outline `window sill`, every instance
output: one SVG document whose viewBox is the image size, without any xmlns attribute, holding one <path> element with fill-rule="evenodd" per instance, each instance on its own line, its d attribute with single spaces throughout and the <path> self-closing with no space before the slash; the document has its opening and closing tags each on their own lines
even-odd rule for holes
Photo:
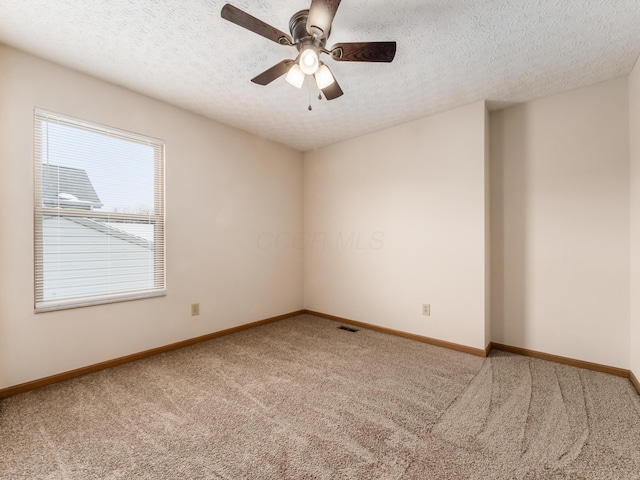
<svg viewBox="0 0 640 480">
<path fill-rule="evenodd" d="M 69 300 L 47 301 L 35 306 L 35 313 L 41 313 L 100 305 L 150 298 L 164 296 L 166 295 L 166 289 L 161 290 L 154 290 L 132 293 L 126 293 L 115 295 L 108 295 Z"/>
</svg>

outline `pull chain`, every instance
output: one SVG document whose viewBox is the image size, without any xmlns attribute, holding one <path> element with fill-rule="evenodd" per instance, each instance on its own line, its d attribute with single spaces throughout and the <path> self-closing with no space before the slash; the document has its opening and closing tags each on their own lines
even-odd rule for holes
<svg viewBox="0 0 640 480">
<path fill-rule="evenodd" d="M 311 111 L 313 110 L 313 108 L 311 104 L 311 96 L 310 91 L 308 95 L 309 99 L 308 110 Z M 323 99 L 321 91 L 319 91 L 318 94 L 317 98 L 318 100 L 322 100 Z"/>
</svg>

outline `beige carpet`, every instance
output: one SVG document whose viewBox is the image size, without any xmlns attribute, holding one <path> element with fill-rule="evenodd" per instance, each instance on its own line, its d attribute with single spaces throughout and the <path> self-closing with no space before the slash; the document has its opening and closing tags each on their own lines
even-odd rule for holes
<svg viewBox="0 0 640 480">
<path fill-rule="evenodd" d="M 0 401 L 0 479 L 532 479 L 640 479 L 640 396 L 626 379 L 498 352 L 484 359 L 366 330 L 352 333 L 337 329 L 338 323 L 302 315 Z"/>
</svg>

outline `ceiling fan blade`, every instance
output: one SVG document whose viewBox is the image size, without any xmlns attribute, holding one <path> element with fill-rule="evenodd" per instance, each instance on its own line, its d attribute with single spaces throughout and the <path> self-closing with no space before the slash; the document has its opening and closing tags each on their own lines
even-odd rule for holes
<svg viewBox="0 0 640 480">
<path fill-rule="evenodd" d="M 333 19 L 340 4 L 340 0 L 312 0 L 308 15 L 307 26 L 307 30 L 310 34 L 317 33 L 326 38 L 329 33 Z M 319 32 L 313 32 L 313 26 L 321 31 Z"/>
<path fill-rule="evenodd" d="M 262 36 L 277 43 L 285 45 L 289 45 L 293 43 L 291 36 L 246 13 L 230 4 L 225 4 L 221 11 L 222 18 Z"/>
<path fill-rule="evenodd" d="M 396 50 L 396 41 L 388 41 L 386 42 L 367 42 L 339 43 L 333 46 L 331 50 L 332 59 L 339 61 L 381 62 L 392 62 L 395 56 Z"/>
<path fill-rule="evenodd" d="M 267 85 L 281 76 L 288 72 L 292 65 L 294 64 L 294 60 L 283 60 L 283 61 L 275 65 L 257 76 L 251 80 L 254 83 L 261 85 Z"/>
<path fill-rule="evenodd" d="M 330 85 L 322 90 L 326 100 L 331 100 L 339 97 L 343 95 L 343 92 L 337 81 L 334 75 L 334 82 Z"/>
</svg>

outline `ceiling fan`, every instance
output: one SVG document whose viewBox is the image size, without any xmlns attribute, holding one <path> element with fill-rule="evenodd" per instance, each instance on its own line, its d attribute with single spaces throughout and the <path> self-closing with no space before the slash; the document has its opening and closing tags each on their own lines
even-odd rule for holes
<svg viewBox="0 0 640 480">
<path fill-rule="evenodd" d="M 222 9 L 221 16 L 227 20 L 260 35 L 281 45 L 294 47 L 299 51 L 295 60 L 287 59 L 282 61 L 250 80 L 258 85 L 266 85 L 285 74 L 287 82 L 300 89 L 307 75 L 312 75 L 327 100 L 331 100 L 341 96 L 343 92 L 328 66 L 318 58 L 323 53 L 330 55 L 335 61 L 390 62 L 394 59 L 396 48 L 396 41 L 340 43 L 333 45 L 328 51 L 325 47 L 330 34 L 333 20 L 341 0 L 312 0 L 309 9 L 300 11 L 291 17 L 289 25 L 291 36 L 273 27 L 230 4 L 226 4 Z"/>
</svg>

